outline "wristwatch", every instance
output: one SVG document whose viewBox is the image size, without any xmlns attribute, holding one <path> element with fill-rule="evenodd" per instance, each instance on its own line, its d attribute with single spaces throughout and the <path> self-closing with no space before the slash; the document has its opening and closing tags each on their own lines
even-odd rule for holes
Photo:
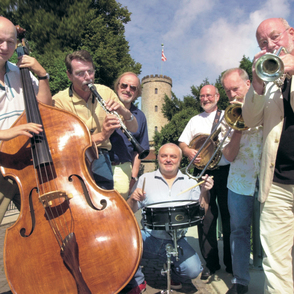
<svg viewBox="0 0 294 294">
<path fill-rule="evenodd" d="M 124 121 L 130 122 L 133 121 L 134 117 L 132 113 L 130 119 Z"/>
<path fill-rule="evenodd" d="M 130 178 L 136 181 L 138 180 L 138 177 L 132 177 Z"/>
<path fill-rule="evenodd" d="M 50 77 L 48 73 L 45 74 L 47 75 L 40 77 L 38 75 L 38 80 L 43 80 L 48 79 L 48 81 Z"/>
</svg>

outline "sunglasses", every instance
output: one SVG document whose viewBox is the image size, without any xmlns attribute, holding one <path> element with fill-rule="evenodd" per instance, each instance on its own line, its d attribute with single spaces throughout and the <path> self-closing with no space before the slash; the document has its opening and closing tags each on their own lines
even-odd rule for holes
<svg viewBox="0 0 294 294">
<path fill-rule="evenodd" d="M 129 87 L 131 88 L 129 89 L 133 92 L 134 92 L 138 89 L 136 88 L 138 87 L 124 83 L 121 83 L 119 84 L 121 89 L 123 89 L 123 90 L 128 88 Z"/>
</svg>

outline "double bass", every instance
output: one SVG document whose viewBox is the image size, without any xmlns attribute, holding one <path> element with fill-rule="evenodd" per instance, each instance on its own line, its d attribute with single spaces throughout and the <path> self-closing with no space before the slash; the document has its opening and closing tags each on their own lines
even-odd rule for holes
<svg viewBox="0 0 294 294">
<path fill-rule="evenodd" d="M 96 185 L 88 171 L 88 166 L 97 156 L 96 150 L 93 146 L 90 134 L 84 123 L 72 113 L 37 102 L 32 86 L 29 70 L 20 68 L 26 109 L 13 126 L 32 122 L 42 124 L 43 132 L 30 138 L 23 136 L 19 136 L 9 141 L 2 142 L 0 149 L 1 171 L 4 177 L 12 178 L 17 184 L 20 192 L 21 202 L 20 214 L 16 222 L 6 231 L 4 243 L 4 265 L 6 277 L 12 293 L 22 294 L 52 294 L 63 293 L 76 294 L 117 293 L 125 287 L 137 269 L 142 253 L 142 239 L 139 227 L 133 213 L 121 195 L 114 190 L 108 191 L 101 189 Z M 24 42 L 17 49 L 18 55 L 25 54 Z"/>
</svg>

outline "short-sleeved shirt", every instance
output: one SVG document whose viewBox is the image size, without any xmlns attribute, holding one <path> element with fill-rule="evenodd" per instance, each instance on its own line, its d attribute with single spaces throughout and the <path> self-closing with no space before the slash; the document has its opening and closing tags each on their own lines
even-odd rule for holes
<svg viewBox="0 0 294 294">
<path fill-rule="evenodd" d="M 87 102 L 82 98 L 70 87 L 65 90 L 61 91 L 53 96 L 54 105 L 59 108 L 69 111 L 78 116 L 86 125 L 92 134 L 100 133 L 102 130 L 103 123 L 107 114 L 94 96 L 93 100 L 93 93 Z M 114 91 L 104 85 L 96 84 L 96 89 L 105 102 L 111 99 L 116 101 L 122 104 L 119 100 L 117 96 Z M 111 144 L 109 139 L 108 139 L 97 145 L 99 148 L 103 148 L 109 150 L 111 149 Z"/>
<path fill-rule="evenodd" d="M 23 93 L 23 87 L 21 78 L 20 69 L 16 65 L 6 61 L 6 72 L 4 76 L 4 80 L 5 88 L 0 84 L 0 130 L 9 129 L 17 119 L 21 115 L 25 108 Z M 34 91 L 37 96 L 38 90 L 38 81 L 36 77 L 31 73 L 30 74 Z"/>
<path fill-rule="evenodd" d="M 190 142 L 198 135 L 203 134 L 210 135 L 211 133 L 217 110 L 210 113 L 203 112 L 191 118 L 182 133 L 178 141 L 183 142 L 189 146 Z M 218 137 L 221 142 L 224 137 L 228 130 L 228 126 L 223 119 L 221 123 L 220 122 L 221 131 Z M 220 161 L 218 165 L 227 165 L 230 163 L 222 156 Z M 222 148 L 231 141 L 229 140 L 231 133 L 230 134 L 222 145 Z M 223 116 L 225 111 L 221 111 L 220 120 Z"/>
<path fill-rule="evenodd" d="M 252 196 L 254 195 L 256 183 L 256 180 L 259 175 L 260 169 L 260 164 L 262 148 L 262 126 L 257 127 L 242 131 L 242 135 L 238 154 L 233 162 L 231 162 L 227 185 L 228 189 L 229 189 L 235 193 L 243 195 Z"/>
<path fill-rule="evenodd" d="M 136 188 L 142 188 L 144 180 L 145 178 L 145 186 L 144 190 L 146 193 L 146 197 L 144 201 L 138 202 L 139 209 L 152 204 L 161 202 L 172 201 L 195 200 L 199 200 L 200 194 L 201 192 L 199 186 L 195 187 L 184 193 L 180 195 L 180 193 L 196 184 L 196 181 L 183 174 L 180 170 L 179 170 L 176 178 L 173 183 L 171 189 L 163 177 L 159 169 L 153 172 L 146 173 L 141 176 L 136 184 Z M 166 231 L 162 230 L 150 230 L 146 228 L 154 237 L 164 239 L 171 239 L 171 237 Z M 186 230 L 185 228 L 183 231 L 179 230 L 177 236 L 185 234 Z"/>
<path fill-rule="evenodd" d="M 109 152 L 110 158 L 112 162 L 119 163 L 132 162 L 135 155 L 134 147 L 132 143 L 128 139 L 126 135 L 119 129 L 114 131 L 110 138 L 111 143 L 112 147 L 111 151 Z M 146 118 L 143 112 L 137 108 L 134 104 L 131 104 L 130 111 L 137 119 L 138 127 L 137 131 L 134 133 L 131 132 L 132 136 L 137 140 L 140 145 L 144 150 L 148 150 L 149 148 L 148 131 Z"/>
</svg>

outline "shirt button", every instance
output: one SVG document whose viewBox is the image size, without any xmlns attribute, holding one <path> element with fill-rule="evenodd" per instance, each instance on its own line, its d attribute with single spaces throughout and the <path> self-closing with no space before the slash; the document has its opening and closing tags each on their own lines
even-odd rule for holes
<svg viewBox="0 0 294 294">
<path fill-rule="evenodd" d="M 270 166 L 272 169 L 274 167 L 274 163 L 271 163 Z"/>
<path fill-rule="evenodd" d="M 277 139 L 275 139 L 275 143 L 278 143 L 280 141 Z"/>
</svg>

